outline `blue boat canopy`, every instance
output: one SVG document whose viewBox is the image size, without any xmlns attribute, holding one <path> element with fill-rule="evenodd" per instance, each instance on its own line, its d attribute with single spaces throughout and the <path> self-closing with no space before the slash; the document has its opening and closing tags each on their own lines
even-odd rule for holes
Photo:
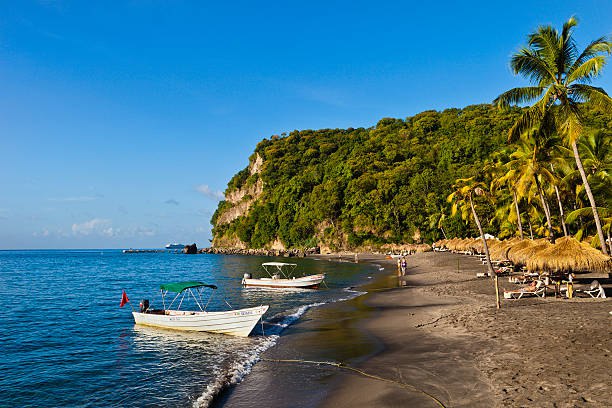
<svg viewBox="0 0 612 408">
<path fill-rule="evenodd" d="M 160 290 L 178 293 L 190 288 L 207 287 L 213 289 L 217 289 L 217 286 L 213 285 L 205 284 L 201 282 L 197 281 L 187 281 L 183 282 L 168 283 L 160 285 Z"/>
</svg>

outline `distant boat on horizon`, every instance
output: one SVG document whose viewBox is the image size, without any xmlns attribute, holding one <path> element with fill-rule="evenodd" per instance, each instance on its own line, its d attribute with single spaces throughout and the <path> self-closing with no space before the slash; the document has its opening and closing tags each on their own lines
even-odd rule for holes
<svg viewBox="0 0 612 408">
<path fill-rule="evenodd" d="M 166 249 L 182 249 L 186 246 L 185 245 L 177 243 L 170 243 L 165 246 Z"/>
</svg>

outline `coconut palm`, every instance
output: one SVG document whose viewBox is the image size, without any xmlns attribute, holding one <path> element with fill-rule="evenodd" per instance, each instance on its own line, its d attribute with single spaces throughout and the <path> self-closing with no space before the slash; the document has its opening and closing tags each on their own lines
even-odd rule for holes
<svg viewBox="0 0 612 408">
<path fill-rule="evenodd" d="M 470 212 L 478 228 L 484 249 L 488 271 L 490 276 L 494 276 L 496 295 L 496 306 L 500 309 L 498 278 L 493 269 L 489 251 L 480 220 L 477 214 L 474 202 L 474 196 L 488 196 L 485 184 L 477 181 L 472 177 L 464 179 L 458 179 L 453 187 L 455 191 L 448 196 L 447 201 L 452 204 L 451 215 L 454 216 L 459 211 L 463 220 L 468 221 Z"/>
<path fill-rule="evenodd" d="M 609 191 L 612 191 L 612 136 L 602 131 L 597 131 L 580 139 L 579 146 L 579 151 L 583 160 L 585 171 L 594 196 L 600 201 L 604 202 L 606 207 L 612 208 L 612 196 Z M 567 173 L 566 179 L 575 179 L 580 177 L 578 170 Z M 584 188 L 579 188 L 576 192 L 580 195 L 584 193 Z"/>
<path fill-rule="evenodd" d="M 593 195 L 579 154 L 577 142 L 581 138 L 583 125 L 581 107 L 581 103 L 588 102 L 598 106 L 608 112 L 612 112 L 612 100 L 604 90 L 590 85 L 593 79 L 599 76 L 612 50 L 612 43 L 605 36 L 594 40 L 580 53 L 572 36 L 573 28 L 579 23 L 575 17 L 571 17 L 563 26 L 561 32 L 551 26 L 542 26 L 528 36 L 528 45 L 512 56 L 510 65 L 515 74 L 520 74 L 528 78 L 534 86 L 514 88 L 498 96 L 493 102 L 503 109 L 511 105 L 536 101 L 519 118 L 509 130 L 509 140 L 516 140 L 526 131 L 544 126 L 553 126 L 563 137 L 572 150 L 587 195 L 591 206 L 603 252 L 607 254 L 602 227 Z"/>
<path fill-rule="evenodd" d="M 519 208 L 519 198 L 517 192 L 514 176 L 516 172 L 508 171 L 506 164 L 510 159 L 506 151 L 501 151 L 495 157 L 496 161 L 486 166 L 485 169 L 490 175 L 492 179 L 490 189 L 493 194 L 496 194 L 497 198 L 501 198 L 495 214 L 496 218 L 500 220 L 500 228 L 504 229 L 505 224 L 512 224 L 516 223 L 520 239 L 524 239 L 520 209 Z M 511 200 L 502 193 L 505 188 L 512 196 Z"/>
<path fill-rule="evenodd" d="M 526 197 L 528 202 L 531 202 L 532 197 L 537 196 L 540 200 L 543 211 L 545 215 L 548 228 L 549 239 L 554 243 L 554 230 L 552 222 L 552 217 L 546 194 L 546 185 L 553 185 L 558 182 L 557 178 L 550 170 L 546 163 L 553 160 L 550 154 L 551 146 L 555 144 L 554 138 L 548 138 L 540 137 L 520 141 L 517 145 L 517 150 L 510 155 L 510 161 L 507 163 L 508 171 L 505 177 L 514 182 L 514 186 L 519 197 Z"/>
</svg>

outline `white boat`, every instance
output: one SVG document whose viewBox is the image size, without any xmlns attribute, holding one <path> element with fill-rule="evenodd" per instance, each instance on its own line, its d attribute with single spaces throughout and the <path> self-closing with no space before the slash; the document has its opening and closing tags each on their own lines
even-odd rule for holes
<svg viewBox="0 0 612 408">
<path fill-rule="evenodd" d="M 178 243 L 170 243 L 165 246 L 166 249 L 182 249 L 186 246 L 185 245 Z"/>
<path fill-rule="evenodd" d="M 136 324 L 141 325 L 160 327 L 170 329 L 192 331 L 200 331 L 225 334 L 243 337 L 247 337 L 270 306 L 264 305 L 249 308 L 220 311 L 207 311 L 206 307 L 210 301 L 211 295 L 205 303 L 202 298 L 202 292 L 204 288 L 217 289 L 216 285 L 209 285 L 199 282 L 190 281 L 165 284 L 160 286 L 162 295 L 163 309 L 153 309 L 149 307 L 149 300 L 142 300 L 139 312 L 133 311 L 133 316 Z M 198 307 L 198 311 L 179 310 L 186 297 L 193 300 Z M 177 294 L 166 309 L 165 296 L 170 292 Z M 172 309 L 173 304 L 178 301 L 177 309 Z"/>
<path fill-rule="evenodd" d="M 281 288 L 316 288 L 325 280 L 325 274 L 318 274 L 299 277 L 292 276 L 297 264 L 278 262 L 269 262 L 262 264 L 263 269 L 268 273 L 269 277 L 256 278 L 252 278 L 251 274 L 245 273 L 241 283 L 246 286 L 258 287 Z"/>
</svg>

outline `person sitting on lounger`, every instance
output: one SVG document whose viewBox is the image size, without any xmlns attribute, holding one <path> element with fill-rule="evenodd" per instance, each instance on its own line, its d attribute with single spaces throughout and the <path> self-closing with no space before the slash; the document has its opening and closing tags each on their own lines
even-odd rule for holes
<svg viewBox="0 0 612 408">
<path fill-rule="evenodd" d="M 522 288 L 522 290 L 532 292 L 536 291 L 538 285 L 538 281 L 534 280 L 527 286 Z"/>
</svg>

